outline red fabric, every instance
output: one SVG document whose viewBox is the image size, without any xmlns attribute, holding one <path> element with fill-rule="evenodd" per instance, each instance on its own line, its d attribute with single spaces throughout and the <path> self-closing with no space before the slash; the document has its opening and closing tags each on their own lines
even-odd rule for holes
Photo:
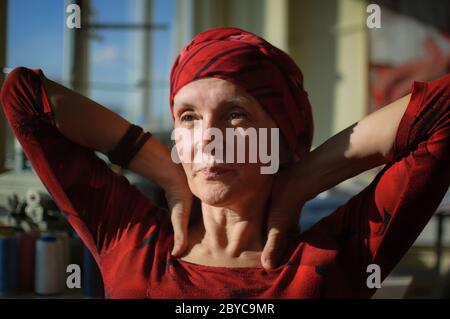
<svg viewBox="0 0 450 319">
<path fill-rule="evenodd" d="M 157 207 L 124 177 L 117 175 L 92 151 L 66 139 L 53 124 L 51 109 L 41 81 L 42 71 L 17 68 L 10 73 L 1 91 L 1 101 L 10 124 L 37 173 L 64 212 L 68 220 L 94 255 L 103 276 L 106 297 L 115 298 L 313 298 L 370 297 L 376 290 L 366 288 L 367 264 L 378 263 L 383 279 L 387 276 L 413 243 L 433 214 L 448 189 L 450 181 L 450 75 L 429 83 L 414 83 L 411 100 L 401 121 L 395 144 L 395 155 L 369 186 L 331 214 L 300 235 L 287 249 L 282 265 L 270 272 L 260 268 L 228 268 L 197 265 L 173 258 L 170 254 L 173 242 L 173 233 L 168 212 Z"/>
<path fill-rule="evenodd" d="M 313 121 L 311 109 L 307 94 L 303 87 L 303 77 L 301 71 L 288 55 L 261 38 L 249 32 L 236 28 L 215 28 L 198 34 L 182 51 L 176 59 L 172 67 L 170 79 L 170 101 L 171 111 L 173 117 L 173 99 L 177 92 L 185 85 L 195 80 L 207 77 L 222 78 L 242 87 L 250 94 L 255 97 L 279 128 L 286 141 L 291 152 L 299 159 L 310 150 L 313 136 Z"/>
</svg>

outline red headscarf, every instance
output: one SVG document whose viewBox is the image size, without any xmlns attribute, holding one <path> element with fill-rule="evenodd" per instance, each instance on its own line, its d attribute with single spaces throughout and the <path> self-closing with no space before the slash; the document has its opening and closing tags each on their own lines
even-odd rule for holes
<svg viewBox="0 0 450 319">
<path fill-rule="evenodd" d="M 303 77 L 301 71 L 292 59 L 285 53 L 256 35 L 238 28 L 215 28 L 198 34 L 180 53 L 173 64 L 170 77 L 170 105 L 173 118 L 173 101 L 176 94 L 183 86 L 197 79 L 208 77 L 214 77 L 224 79 L 241 86 L 259 102 L 279 128 L 296 160 L 302 158 L 304 154 L 310 151 L 313 135 L 313 121 L 311 109 L 307 94 L 303 87 Z"/>
</svg>

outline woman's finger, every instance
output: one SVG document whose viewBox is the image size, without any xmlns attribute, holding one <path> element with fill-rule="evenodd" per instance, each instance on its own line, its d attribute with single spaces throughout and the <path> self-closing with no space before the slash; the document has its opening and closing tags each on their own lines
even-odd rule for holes
<svg viewBox="0 0 450 319">
<path fill-rule="evenodd" d="M 172 251 L 172 255 L 179 256 L 186 248 L 188 242 L 187 237 L 187 233 L 186 218 L 175 209 L 172 213 L 171 218 L 174 231 L 174 245 Z"/>
<path fill-rule="evenodd" d="M 171 220 L 174 232 L 174 246 L 172 250 L 172 255 L 178 256 L 184 252 L 187 247 L 188 243 L 188 225 L 190 212 L 192 203 L 191 199 L 182 200 L 177 197 L 171 199 L 169 194 L 168 202 L 171 213 Z"/>
<path fill-rule="evenodd" d="M 281 247 L 282 237 L 282 233 L 276 228 L 271 228 L 268 233 L 268 237 L 262 253 L 261 260 L 262 265 L 266 269 L 271 269 L 275 267 L 278 261 L 279 253 Z"/>
</svg>

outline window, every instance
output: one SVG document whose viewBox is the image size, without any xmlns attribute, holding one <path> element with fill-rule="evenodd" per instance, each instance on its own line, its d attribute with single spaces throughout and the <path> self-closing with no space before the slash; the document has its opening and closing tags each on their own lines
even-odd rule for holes
<svg viewBox="0 0 450 319">
<path fill-rule="evenodd" d="M 91 4 L 89 51 L 89 82 L 90 96 L 97 101 L 104 104 L 130 121 L 144 126 L 153 132 L 169 130 L 171 125 L 168 101 L 171 48 L 173 9 L 173 1 L 162 0 L 146 1 L 121 1 L 93 0 Z"/>
<path fill-rule="evenodd" d="M 81 53 L 77 52 L 75 46 L 68 45 L 77 31 L 66 28 L 66 18 L 65 5 L 70 2 L 63 0 L 16 0 L 8 2 L 6 71 L 18 66 L 42 69 L 48 77 L 66 86 L 73 87 L 132 122 L 143 126 L 154 133 L 169 131 L 172 125 L 169 107 L 169 76 L 171 64 L 175 54 L 173 50 L 175 0 L 124 0 L 120 1 L 98 0 L 71 1 L 80 3 L 82 14 L 81 28 L 89 32 L 82 32 L 87 50 Z M 17 166 L 17 162 L 23 155 L 11 132 L 7 128 L 6 149 L 6 168 L 11 169 Z M 83 65 L 86 70 L 85 76 L 74 87 L 71 73 L 74 59 L 78 66 Z M 19 162 L 19 170 L 25 167 Z"/>
</svg>

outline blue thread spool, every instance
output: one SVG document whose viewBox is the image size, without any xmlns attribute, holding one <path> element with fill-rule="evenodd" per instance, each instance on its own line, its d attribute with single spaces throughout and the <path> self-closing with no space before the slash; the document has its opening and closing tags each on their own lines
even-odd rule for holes
<svg viewBox="0 0 450 319">
<path fill-rule="evenodd" d="M 30 292 L 34 291 L 35 275 L 35 245 L 36 241 L 39 237 L 39 233 L 36 231 L 29 231 L 27 232 L 21 231 L 16 232 L 16 236 L 19 252 L 19 269 L 20 273 L 19 278 L 19 290 L 22 292 Z"/>
<path fill-rule="evenodd" d="M 8 295 L 16 293 L 18 289 L 19 275 L 19 256 L 17 240 L 14 234 L 0 234 L 0 295 Z"/>
<path fill-rule="evenodd" d="M 35 274 L 35 293 L 42 295 L 54 295 L 63 293 L 65 289 L 65 283 L 64 279 L 65 273 L 63 251 L 62 243 L 54 236 L 45 236 L 36 241 L 36 251 Z"/>
</svg>

